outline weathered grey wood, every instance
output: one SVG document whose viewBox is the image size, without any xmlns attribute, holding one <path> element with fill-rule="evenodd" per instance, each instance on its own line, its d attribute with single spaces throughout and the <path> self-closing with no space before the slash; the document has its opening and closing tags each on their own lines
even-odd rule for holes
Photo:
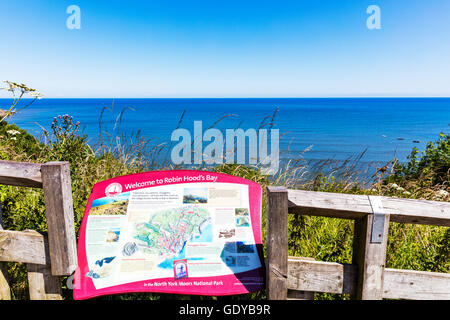
<svg viewBox="0 0 450 320">
<path fill-rule="evenodd" d="M 371 243 L 371 237 L 372 225 L 374 214 L 367 214 L 364 218 L 355 220 L 355 226 L 353 248 L 353 264 L 356 264 L 358 268 L 358 277 L 355 295 L 356 299 L 369 300 L 382 300 L 383 292 L 384 271 L 386 258 L 386 251 L 389 226 L 389 214 L 385 214 L 384 219 L 384 229 L 381 243 Z"/>
<path fill-rule="evenodd" d="M 288 194 L 286 189 L 282 187 L 268 187 L 267 190 L 267 242 L 267 274 L 266 278 L 267 284 L 267 296 L 269 300 L 287 300 L 287 283 L 288 261 Z"/>
<path fill-rule="evenodd" d="M 18 231 L 0 230 L 0 261 L 40 264 L 46 265 L 50 263 L 47 252 L 47 242 L 44 235 L 32 230 L 22 231 Z"/>
<path fill-rule="evenodd" d="M 296 190 L 288 190 L 289 206 L 289 212 L 292 213 L 309 215 L 314 216 L 323 216 L 327 217 L 351 219 L 361 218 L 365 215 L 372 212 L 367 196 L 323 192 L 319 192 Z"/>
<path fill-rule="evenodd" d="M 441 201 L 431 201 L 425 200 L 407 199 L 384 197 L 380 197 L 386 212 L 390 214 L 392 222 L 420 224 L 442 226 L 450 227 L 450 203 Z"/>
<path fill-rule="evenodd" d="M 8 267 L 7 263 L 0 263 L 0 300 L 11 300 L 11 292 L 8 280 L 9 280 L 8 275 Z"/>
<path fill-rule="evenodd" d="M 342 294 L 354 294 L 357 275 L 357 266 L 353 265 L 318 261 L 313 261 L 309 259 L 294 257 L 288 257 L 288 269 L 287 288 L 293 290 L 300 290 L 314 292 L 322 292 Z"/>
<path fill-rule="evenodd" d="M 296 295 L 303 299 L 308 292 L 348 293 L 359 299 L 380 299 L 384 298 L 397 299 L 450 299 L 450 274 L 390 269 L 385 269 L 387 239 L 390 221 L 405 223 L 413 223 L 446 226 L 450 226 L 450 204 L 445 202 L 415 200 L 384 197 L 370 197 L 363 195 L 348 195 L 329 193 L 288 190 L 288 205 L 290 213 L 321 216 L 337 218 L 355 219 L 355 233 L 353 245 L 353 265 L 312 261 L 306 258 L 288 257 L 288 272 L 286 284 L 288 291 L 288 299 L 295 299 Z M 374 212 L 383 220 L 372 230 Z M 268 220 L 269 218 L 269 208 L 270 190 L 268 190 Z M 274 192 L 283 192 L 283 189 L 275 188 Z M 376 232 L 377 236 L 372 238 L 372 231 Z M 280 234 L 284 233 L 283 229 Z"/>
<path fill-rule="evenodd" d="M 288 289 L 287 296 L 287 300 L 314 300 L 314 292 L 307 291 L 303 291 L 293 290 Z"/>
<path fill-rule="evenodd" d="M 0 184 L 28 187 L 35 187 L 40 188 L 42 187 L 41 168 L 41 164 L 32 163 L 16 162 L 12 161 L 0 160 Z"/>
<path fill-rule="evenodd" d="M 4 262 L 0 262 L 0 300 L 11 300 L 11 292 L 8 279 L 8 264 Z M 0 206 L 0 231 L 4 230 L 3 229 L 2 213 L 1 204 Z"/>
<path fill-rule="evenodd" d="M 373 213 L 368 196 L 364 195 L 355 195 L 321 192 L 317 192 L 297 190 L 288 190 L 290 213 L 338 218 L 355 219 L 361 218 L 367 214 Z M 446 202 L 396 198 L 386 197 L 380 197 L 385 212 L 391 216 L 390 221 L 394 222 L 433 225 L 450 227 L 450 203 Z"/>
<path fill-rule="evenodd" d="M 28 276 L 29 292 L 31 300 L 62 300 L 61 281 L 61 277 L 57 276 L 52 276 L 50 266 L 33 264 L 27 264 Z"/>
<path fill-rule="evenodd" d="M 407 270 L 389 269 L 385 269 L 384 279 L 383 298 L 394 299 L 434 300 L 450 300 L 450 273 L 439 273 Z"/>
<path fill-rule="evenodd" d="M 74 217 L 69 162 L 52 162 L 43 164 L 41 168 L 47 221 L 51 266 L 53 276 L 62 276 L 71 275 L 75 269 L 77 264 L 76 247 L 76 241 L 74 223 Z"/>
<path fill-rule="evenodd" d="M 289 286 L 289 280 L 290 262 L 293 260 L 314 261 L 315 261 L 315 259 L 310 257 L 301 257 L 289 256 L 288 259 L 288 272 L 287 285 L 288 289 L 287 296 L 287 300 L 314 300 L 314 291 L 308 291 L 291 289 Z"/>
<path fill-rule="evenodd" d="M 322 292 L 342 294 L 355 294 L 357 277 L 357 265 L 352 265 L 317 261 L 305 260 L 305 258 L 289 257 L 288 264 L 289 269 L 287 286 L 289 290 L 313 290 L 318 292 Z M 385 268 L 384 272 L 383 289 L 382 298 L 393 299 L 436 300 L 450 300 L 450 274 L 396 269 Z"/>
</svg>

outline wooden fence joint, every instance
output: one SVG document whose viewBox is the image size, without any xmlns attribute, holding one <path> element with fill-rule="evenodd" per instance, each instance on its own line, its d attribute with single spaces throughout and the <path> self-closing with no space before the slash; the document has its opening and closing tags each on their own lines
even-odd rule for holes
<svg viewBox="0 0 450 320">
<path fill-rule="evenodd" d="M 373 214 L 372 224 L 371 229 L 371 243 L 383 243 L 383 237 L 386 217 L 385 216 L 386 214 L 381 201 L 381 197 L 373 196 L 368 196 L 369 201 L 372 208 Z"/>
</svg>

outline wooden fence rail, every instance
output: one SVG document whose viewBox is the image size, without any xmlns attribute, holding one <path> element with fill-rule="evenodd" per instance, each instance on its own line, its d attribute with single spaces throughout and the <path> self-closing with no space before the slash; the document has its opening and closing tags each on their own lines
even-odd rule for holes
<svg viewBox="0 0 450 320">
<path fill-rule="evenodd" d="M 385 268 L 386 246 L 390 221 L 395 222 L 450 226 L 450 203 L 431 201 L 411 200 L 382 197 L 288 190 L 282 187 L 269 187 L 267 203 L 267 291 L 269 299 L 288 299 L 288 290 L 293 298 L 311 298 L 313 292 L 345 293 L 359 299 L 401 298 L 406 299 L 450 299 L 450 274 L 391 269 Z M 69 164 L 65 162 L 54 162 L 43 164 L 22 163 L 9 161 L 0 161 L 0 184 L 26 187 L 43 188 L 48 228 L 48 234 L 42 234 L 35 231 L 11 231 L 2 229 L 0 210 L 0 299 L 11 299 L 6 266 L 5 262 L 21 262 L 27 264 L 30 299 L 61 299 L 61 276 L 67 276 L 72 274 L 77 265 L 76 244 Z M 350 219 L 355 220 L 355 233 L 353 247 L 353 264 L 345 264 L 316 261 L 310 258 L 288 257 L 288 212 L 294 214 Z"/>
<path fill-rule="evenodd" d="M 19 262 L 27 264 L 30 299 L 35 300 L 45 300 L 62 299 L 61 292 L 61 276 L 69 276 L 74 272 L 77 263 L 75 230 L 69 162 L 51 162 L 43 164 L 27 163 L 8 161 L 0 161 L 0 184 L 24 187 L 43 188 L 48 232 L 43 234 L 31 230 L 21 231 L 2 230 L 0 211 L 0 300 L 7 300 L 11 299 L 6 262 Z"/>
<path fill-rule="evenodd" d="M 289 298 L 293 292 L 302 291 L 305 298 L 307 293 L 320 292 L 348 294 L 357 299 L 368 299 L 377 300 L 385 298 L 394 299 L 450 299 L 450 274 L 385 268 L 387 239 L 390 221 L 395 222 L 445 226 L 450 227 L 450 203 L 374 196 L 342 194 L 293 190 L 288 190 L 282 187 L 267 187 L 267 291 L 269 299 L 282 300 Z M 350 219 L 355 221 L 352 264 L 345 264 L 316 261 L 310 258 L 288 257 L 288 213 L 295 214 Z"/>
</svg>

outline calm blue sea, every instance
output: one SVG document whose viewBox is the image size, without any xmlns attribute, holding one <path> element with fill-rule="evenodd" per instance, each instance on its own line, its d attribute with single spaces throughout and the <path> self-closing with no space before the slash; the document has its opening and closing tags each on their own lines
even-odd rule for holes
<svg viewBox="0 0 450 320">
<path fill-rule="evenodd" d="M 324 99 L 295 98 L 273 99 L 43 99 L 38 101 L 15 116 L 11 121 L 37 136 L 42 132 L 41 126 L 48 129 L 54 116 L 69 114 L 84 127 L 84 132 L 88 134 L 90 143 L 95 144 L 99 131 L 99 117 L 103 108 L 110 107 L 103 115 L 103 130 L 112 130 L 111 122 L 115 121 L 120 112 L 124 110 L 121 125 L 121 130 L 130 134 L 139 130 L 143 136 L 154 139 L 154 143 L 170 142 L 171 133 L 179 124 L 180 118 L 185 111 L 180 127 L 193 131 L 193 120 L 203 120 L 203 131 L 213 125 L 221 129 L 228 128 L 259 128 L 263 120 L 278 108 L 274 121 L 274 128 L 279 129 L 282 136 L 280 144 L 281 158 L 285 160 L 303 157 L 308 160 L 334 159 L 343 160 L 354 157 L 367 149 L 362 161 L 367 162 L 386 162 L 395 157 L 404 161 L 414 146 L 423 149 L 427 141 L 437 139 L 440 132 L 450 133 L 450 98 L 332 98 Z M 11 100 L 0 99 L 0 108 L 7 108 Z M 310 150 L 305 153 L 301 152 L 311 146 Z M 228 115 L 216 125 L 216 121 Z"/>
</svg>

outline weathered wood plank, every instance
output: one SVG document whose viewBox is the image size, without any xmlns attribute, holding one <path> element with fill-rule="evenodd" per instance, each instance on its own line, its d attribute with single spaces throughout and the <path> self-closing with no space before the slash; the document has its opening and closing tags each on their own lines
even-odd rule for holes
<svg viewBox="0 0 450 320">
<path fill-rule="evenodd" d="M 394 299 L 432 300 L 450 300 L 450 273 L 440 273 L 392 269 L 385 269 L 384 279 L 383 298 Z"/>
<path fill-rule="evenodd" d="M 354 294 L 357 275 L 357 266 L 353 265 L 318 261 L 312 261 L 308 259 L 296 257 L 288 257 L 288 269 L 287 288 L 293 290 L 311 291 L 344 294 Z"/>
<path fill-rule="evenodd" d="M 355 294 L 357 277 L 357 265 L 352 265 L 317 261 L 305 260 L 305 258 L 289 257 L 288 262 L 289 271 L 287 285 L 289 290 L 313 290 L 318 292 Z M 439 273 L 385 268 L 384 272 L 383 289 L 382 298 L 393 299 L 432 300 L 450 300 L 450 273 Z"/>
<path fill-rule="evenodd" d="M 0 160 L 0 184 L 16 186 L 29 187 L 35 187 L 40 188 L 42 187 L 41 168 L 41 164 L 32 163 L 16 162 L 12 161 Z"/>
<path fill-rule="evenodd" d="M 367 195 L 354 195 L 333 193 L 296 190 L 288 190 L 289 202 L 289 213 L 317 216 L 352 219 L 360 219 L 365 215 L 373 212 Z M 390 221 L 402 223 L 410 223 L 443 226 L 450 227 L 450 203 L 446 202 L 396 198 L 386 197 L 380 197 L 385 212 L 390 215 Z"/>
<path fill-rule="evenodd" d="M 291 213 L 338 218 L 354 219 L 361 218 L 365 215 L 372 212 L 367 196 L 321 192 L 317 192 L 297 190 L 288 190 L 289 206 L 289 212 Z"/>
<path fill-rule="evenodd" d="M 42 265 L 31 264 L 27 264 L 28 276 L 29 292 L 31 300 L 62 300 L 61 281 L 61 277 L 57 276 L 52 276 L 50 266 Z"/>
<path fill-rule="evenodd" d="M 52 274 L 55 276 L 62 276 L 71 275 L 77 266 L 76 243 L 73 206 L 69 162 L 51 162 L 42 165 L 41 169 L 47 220 L 50 255 Z"/>
<path fill-rule="evenodd" d="M 291 289 L 289 287 L 289 274 L 290 266 L 289 262 L 293 260 L 298 260 L 315 261 L 315 259 L 310 257 L 301 257 L 289 256 L 288 259 L 288 280 L 287 278 L 288 284 L 287 282 L 288 289 L 287 296 L 287 300 L 314 300 L 314 291 L 307 291 Z"/>
<path fill-rule="evenodd" d="M 11 292 L 8 279 L 8 264 L 5 262 L 0 262 L 0 300 L 11 300 Z M 0 231 L 3 230 L 2 213 L 1 204 L 0 207 Z"/>
<path fill-rule="evenodd" d="M 380 243 L 371 243 L 372 224 L 374 219 L 374 214 L 369 214 L 362 218 L 355 220 L 353 247 L 353 264 L 358 265 L 358 277 L 355 296 L 357 300 L 381 300 L 383 292 L 384 271 L 386 258 L 386 251 L 390 218 L 389 214 L 384 214 L 384 230 L 380 231 L 382 239 Z"/>
<path fill-rule="evenodd" d="M 390 214 L 391 217 L 391 221 L 401 223 L 409 223 L 431 225 L 450 227 L 450 203 L 448 202 L 422 200 L 380 197 L 386 212 Z"/>
<path fill-rule="evenodd" d="M 314 292 L 307 291 L 289 290 L 288 288 L 287 296 L 287 300 L 314 300 Z"/>
<path fill-rule="evenodd" d="M 15 262 L 39 264 L 45 265 L 50 263 L 47 253 L 47 241 L 45 236 L 35 231 L 29 230 L 20 232 L 18 231 L 0 230 L 0 261 Z"/>
<path fill-rule="evenodd" d="M 267 266 L 266 270 L 267 292 L 267 296 L 269 300 L 287 300 L 287 294 L 288 253 L 288 194 L 286 189 L 282 187 L 268 187 L 267 190 L 267 242 Z"/>
</svg>

